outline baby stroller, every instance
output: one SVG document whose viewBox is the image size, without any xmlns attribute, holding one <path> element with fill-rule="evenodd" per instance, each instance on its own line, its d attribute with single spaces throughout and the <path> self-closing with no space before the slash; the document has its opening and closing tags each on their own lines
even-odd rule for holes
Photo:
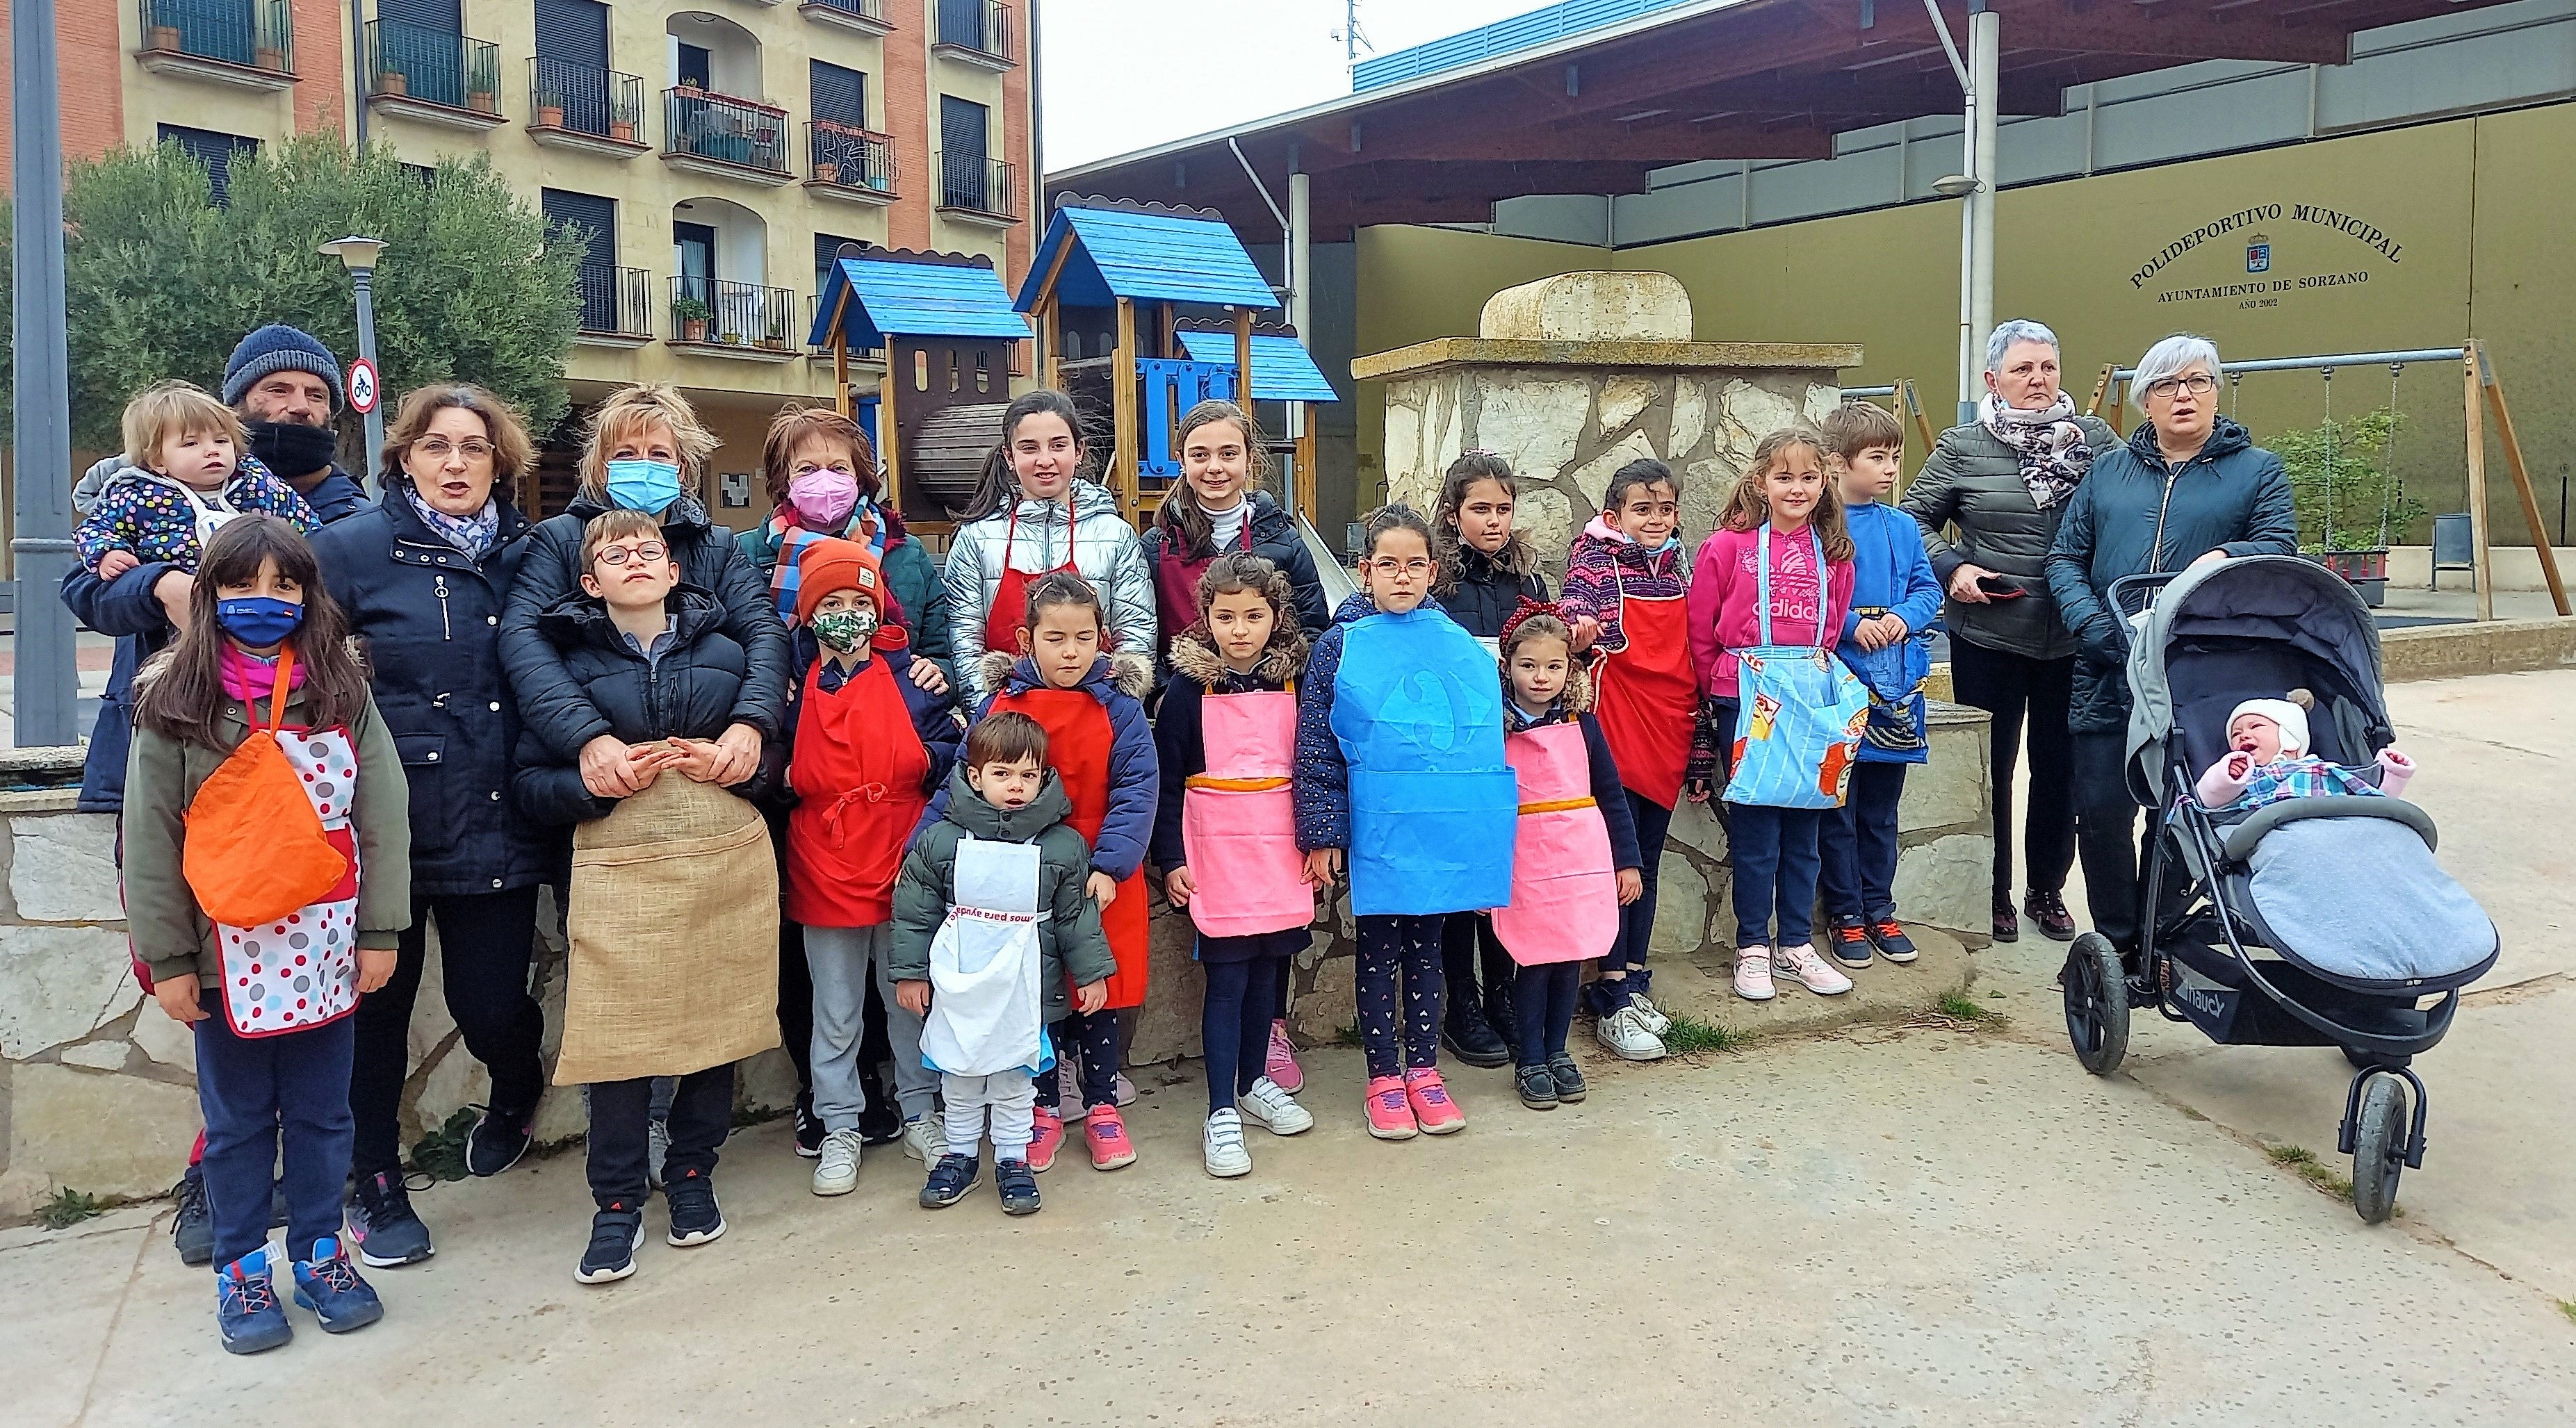
<svg viewBox="0 0 2576 1428">
<path fill-rule="evenodd" d="M 2402 1168 L 2420 1168 L 2425 1145 L 2426 1090 L 2409 1063 L 2448 1031 L 2463 988 L 2491 968 L 2500 950 L 2494 924 L 2431 859 L 2437 830 L 2422 809 L 2395 797 L 2309 796 L 2227 813 L 2200 806 L 2194 776 L 2227 753 L 2227 720 L 2239 701 L 2309 689 L 2312 752 L 2377 782 L 2376 752 L 2394 741 L 2381 685 L 2378 632 L 2360 596 L 2333 571 L 2298 557 L 2261 555 L 2115 581 L 2109 593 L 2131 639 L 2128 669 L 2133 701 L 2125 768 L 2131 794 L 2150 812 L 2137 948 L 2127 958 L 2102 934 L 2088 932 L 2073 943 L 2063 977 L 2065 1023 L 2085 1069 L 2105 1076 L 2123 1061 L 2133 1007 L 2196 1026 L 2219 1045 L 2338 1046 L 2356 1069 L 2336 1144 L 2353 1158 L 2352 1203 L 2367 1223 L 2388 1217 Z"/>
</svg>

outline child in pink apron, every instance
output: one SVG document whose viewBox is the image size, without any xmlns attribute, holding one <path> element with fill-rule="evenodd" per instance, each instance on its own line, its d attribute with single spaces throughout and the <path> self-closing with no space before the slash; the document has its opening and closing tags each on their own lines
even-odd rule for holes
<svg viewBox="0 0 2576 1428">
<path fill-rule="evenodd" d="M 1553 605 L 1525 604 L 1505 625 L 1500 645 L 1505 688 L 1506 758 L 1518 777 L 1520 799 L 1510 904 L 1492 912 L 1495 933 L 1518 967 L 1515 985 L 1517 1084 L 1523 1104 L 1537 1111 L 1585 1099 L 1587 1085 L 1565 1047 L 1579 991 L 1581 962 L 1610 953 L 1620 933 L 1621 908 L 1638 900 L 1643 890 L 1635 825 L 1607 739 L 1593 712 L 1590 676 L 1573 662 L 1571 632 Z"/>
<path fill-rule="evenodd" d="M 1196 584 L 1196 621 L 1170 647 L 1173 674 L 1155 724 L 1162 785 L 1151 850 L 1173 907 L 1187 910 L 1199 930 L 1196 949 L 1206 974 L 1203 1026 L 1210 1108 L 1203 1134 L 1204 1166 L 1212 1176 L 1235 1177 L 1252 1169 L 1241 1122 L 1246 1115 L 1281 1136 L 1310 1129 L 1314 1118 L 1265 1072 L 1264 1050 L 1292 957 L 1310 944 L 1315 892 L 1296 842 L 1291 785 L 1297 712 L 1294 682 L 1308 655 L 1289 578 L 1264 557 L 1235 552 L 1215 558 Z"/>
</svg>

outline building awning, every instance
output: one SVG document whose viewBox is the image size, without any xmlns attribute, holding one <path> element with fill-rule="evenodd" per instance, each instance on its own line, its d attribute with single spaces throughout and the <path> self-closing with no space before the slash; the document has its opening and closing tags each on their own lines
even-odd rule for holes
<svg viewBox="0 0 2576 1428">
<path fill-rule="evenodd" d="M 1332 402 L 1339 400 L 1331 384 L 1296 337 L 1281 333 L 1255 332 L 1252 337 L 1253 382 L 1251 395 L 1254 401 Z M 1183 329 L 1177 335 L 1190 360 L 1232 368 L 1237 354 L 1234 333 Z"/>
<path fill-rule="evenodd" d="M 1057 207 L 1030 265 L 1016 304 L 1021 311 L 1033 310 L 1051 272 L 1059 302 L 1076 307 L 1109 307 L 1121 296 L 1135 301 L 1222 305 L 1264 310 L 1277 309 L 1279 301 L 1224 218 L 1211 211 L 1071 197 Z"/>
<path fill-rule="evenodd" d="M 835 312 L 840 314 L 842 341 L 853 351 L 881 348 L 889 336 L 1026 340 L 1033 336 L 1027 321 L 1014 307 L 988 257 L 869 248 L 834 262 L 819 298 L 808 346 L 830 346 Z"/>
</svg>

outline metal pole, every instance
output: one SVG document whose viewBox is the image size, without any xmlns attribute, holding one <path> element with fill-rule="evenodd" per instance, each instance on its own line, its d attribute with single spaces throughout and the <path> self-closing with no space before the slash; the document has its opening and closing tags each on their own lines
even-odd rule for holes
<svg viewBox="0 0 2576 1428">
<path fill-rule="evenodd" d="M 364 0 L 349 0 L 351 53 L 353 57 L 352 74 L 352 116 L 355 147 L 363 151 L 369 139 L 367 91 L 369 82 L 363 20 Z"/>
<path fill-rule="evenodd" d="M 1310 178 L 1303 172 L 1293 172 L 1289 178 L 1289 298 L 1291 319 L 1302 345 L 1312 352 L 1311 315 L 1311 237 Z M 1307 415 L 1305 402 L 1288 403 L 1287 435 L 1292 439 L 1303 436 Z"/>
<path fill-rule="evenodd" d="M 72 617 L 57 595 L 71 561 L 69 394 L 63 233 L 63 151 L 54 0 L 15 0 L 12 25 L 14 210 L 14 559 L 15 593 L 14 742 L 21 747 L 73 745 L 77 742 L 75 640 Z"/>
<path fill-rule="evenodd" d="M 366 467 L 363 483 L 370 494 L 381 496 L 380 479 L 384 433 L 383 416 L 383 384 L 381 368 L 377 361 L 372 294 L 372 267 L 351 268 L 354 283 L 360 355 L 377 373 L 378 396 L 375 404 L 365 415 Z"/>
<path fill-rule="evenodd" d="M 1973 146 L 1973 174 L 1980 186 L 1966 199 L 1975 233 L 1971 246 L 1969 347 L 1972 368 L 1982 369 L 1982 353 L 1994 326 L 1996 248 L 1997 131 L 1999 91 L 1999 17 L 1990 0 L 1976 0 L 1970 18 L 1969 56 L 1974 82 L 1970 141 Z M 1962 424 L 1974 418 L 1972 410 L 1962 412 Z M 1971 402 L 1983 394 L 1978 390 L 1966 394 Z"/>
</svg>

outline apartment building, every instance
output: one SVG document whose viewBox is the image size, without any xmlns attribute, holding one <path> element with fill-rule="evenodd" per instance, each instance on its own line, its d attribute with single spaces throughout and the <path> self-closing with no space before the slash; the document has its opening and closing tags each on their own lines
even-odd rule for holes
<svg viewBox="0 0 2576 1428">
<path fill-rule="evenodd" d="M 294 132 L 334 127 L 420 165 L 481 151 L 552 221 L 591 235 L 580 281 L 581 333 L 566 370 L 576 407 L 630 381 L 667 381 L 689 392 L 724 443 L 708 495 L 720 519 L 739 528 L 767 513 L 756 479 L 760 430 L 785 400 L 829 400 L 831 370 L 804 346 L 823 269 L 846 242 L 985 255 L 1015 289 L 1030 259 L 1035 181 L 1029 0 L 702 0 L 697 4 L 528 0 L 59 0 L 66 145 L 75 156 L 173 141 L 205 161 L 219 191 L 236 156 Z M 554 452 L 542 505 L 569 494 Z M 388 234 L 387 265 L 401 262 L 401 234 Z"/>
</svg>

